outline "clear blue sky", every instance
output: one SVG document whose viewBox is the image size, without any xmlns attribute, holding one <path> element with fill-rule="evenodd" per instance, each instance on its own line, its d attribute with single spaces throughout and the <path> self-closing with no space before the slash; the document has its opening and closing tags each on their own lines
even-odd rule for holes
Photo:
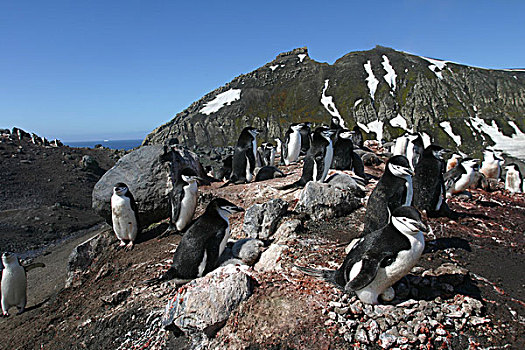
<svg viewBox="0 0 525 350">
<path fill-rule="evenodd" d="M 487 68 L 525 67 L 525 1 L 357 1 L 213 1 L 39 1 L 1 0 L 0 5 L 0 128 L 17 126 L 44 136 L 69 141 L 76 140 L 141 138 L 204 95 L 241 74 L 249 72 L 274 59 L 278 53 L 307 45 L 311 59 L 331 63 L 350 51 L 371 49 L 377 44 L 421 55 Z"/>
</svg>

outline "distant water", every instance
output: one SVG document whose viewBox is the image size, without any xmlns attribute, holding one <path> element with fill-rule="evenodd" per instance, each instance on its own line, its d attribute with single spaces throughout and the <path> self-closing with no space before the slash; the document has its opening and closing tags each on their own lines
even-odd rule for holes
<svg viewBox="0 0 525 350">
<path fill-rule="evenodd" d="M 82 147 L 94 148 L 96 144 L 100 144 L 105 147 L 112 149 L 123 149 L 127 150 L 132 149 L 141 145 L 143 139 L 136 139 L 134 140 L 107 140 L 89 141 L 67 142 L 63 142 L 68 146 L 73 147 L 84 148 Z"/>
</svg>

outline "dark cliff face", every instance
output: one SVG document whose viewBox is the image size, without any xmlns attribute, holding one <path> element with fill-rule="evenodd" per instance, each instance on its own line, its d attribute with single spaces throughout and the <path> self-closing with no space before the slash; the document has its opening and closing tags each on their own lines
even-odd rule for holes
<svg viewBox="0 0 525 350">
<path fill-rule="evenodd" d="M 371 50 L 349 53 L 331 65 L 310 60 L 306 47 L 281 54 L 273 61 L 250 73 L 239 76 L 224 86 L 208 94 L 181 112 L 171 121 L 159 127 L 146 137 L 144 144 L 165 143 L 174 138 L 189 146 L 222 146 L 234 144 L 243 127 L 250 125 L 264 129 L 260 139 L 270 141 L 283 135 L 290 123 L 302 121 L 329 124 L 332 116 L 340 116 L 348 129 L 358 123 L 373 138 L 390 140 L 409 130 L 424 132 L 441 145 L 466 152 L 478 151 L 483 147 L 493 145 L 493 141 L 486 131 L 492 127 L 508 137 L 525 129 L 525 70 L 492 70 L 465 66 L 445 61 L 433 60 L 379 46 Z"/>
</svg>

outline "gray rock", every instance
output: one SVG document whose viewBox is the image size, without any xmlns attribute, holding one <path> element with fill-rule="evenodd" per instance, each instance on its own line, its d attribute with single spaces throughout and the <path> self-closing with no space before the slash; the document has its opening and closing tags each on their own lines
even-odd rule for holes
<svg viewBox="0 0 525 350">
<path fill-rule="evenodd" d="M 325 183 L 319 183 L 311 181 L 306 184 L 305 188 L 301 191 L 297 205 L 295 210 L 304 213 L 309 214 L 312 219 L 318 220 L 347 215 L 355 210 L 361 205 L 361 201 L 350 191 L 345 191 Z"/>
<path fill-rule="evenodd" d="M 94 173 L 94 174 L 101 175 L 104 173 L 104 170 L 100 168 L 100 167 L 96 159 L 89 155 L 84 155 L 81 160 L 80 163 L 82 170 Z"/>
<path fill-rule="evenodd" d="M 265 272 L 278 271 L 282 270 L 281 256 L 286 248 L 287 250 L 289 246 L 277 244 L 272 244 L 267 250 L 263 252 L 258 262 L 255 264 L 254 269 L 259 272 Z"/>
<path fill-rule="evenodd" d="M 397 337 L 394 335 L 386 333 L 381 333 L 379 336 L 380 345 L 383 349 L 387 349 L 394 345 L 397 341 Z"/>
<path fill-rule="evenodd" d="M 276 231 L 274 235 L 275 243 L 286 244 L 298 236 L 296 233 L 302 229 L 302 222 L 298 219 L 292 219 L 287 221 L 282 222 Z"/>
<path fill-rule="evenodd" d="M 123 182 L 127 184 L 139 207 L 141 225 L 145 226 L 157 222 L 170 216 L 170 207 L 168 194 L 172 187 L 173 180 L 180 169 L 187 167 L 193 168 L 199 176 L 206 176 L 195 154 L 180 146 L 164 147 L 159 145 L 142 147 L 124 156 L 109 170 L 104 174 L 94 187 L 92 195 L 92 208 L 109 223 L 111 223 L 111 216 L 110 201 L 114 184 Z"/>
<path fill-rule="evenodd" d="M 252 280 L 246 272 L 247 268 L 230 266 L 220 267 L 204 277 L 192 281 L 179 290 L 175 297 L 168 302 L 161 322 L 166 329 L 181 331 L 187 333 L 203 332 L 209 336 L 214 335 L 225 323 L 233 310 L 237 308 L 239 304 L 250 296 L 252 291 Z"/>
<path fill-rule="evenodd" d="M 103 251 L 107 249 L 107 247 L 116 242 L 116 238 L 114 234 L 111 230 L 107 230 L 98 234 L 75 247 L 69 257 L 68 263 L 67 276 L 65 287 L 67 288 L 75 284 L 81 284 L 81 277 L 89 268 L 96 257 Z"/>
<path fill-rule="evenodd" d="M 369 341 L 368 338 L 366 330 L 360 326 L 359 326 L 355 333 L 355 340 L 360 343 L 368 344 Z"/>
<path fill-rule="evenodd" d="M 332 175 L 326 179 L 325 183 L 327 183 L 339 189 L 343 190 L 352 191 L 354 195 L 361 198 L 365 196 L 365 193 L 362 187 L 359 186 L 355 179 L 351 176 L 347 174 L 339 172 L 337 172 Z"/>
<path fill-rule="evenodd" d="M 256 239 L 250 238 L 246 238 L 235 242 L 232 248 L 232 256 L 241 260 L 245 263 L 250 266 L 254 265 L 257 260 L 261 254 L 261 249 L 265 244 L 261 241 Z"/>
<path fill-rule="evenodd" d="M 268 239 L 274 234 L 281 219 L 286 214 L 288 207 L 288 203 L 280 198 L 276 198 L 262 204 L 255 204 L 247 209 L 244 217 L 243 230 L 249 238 Z"/>
</svg>

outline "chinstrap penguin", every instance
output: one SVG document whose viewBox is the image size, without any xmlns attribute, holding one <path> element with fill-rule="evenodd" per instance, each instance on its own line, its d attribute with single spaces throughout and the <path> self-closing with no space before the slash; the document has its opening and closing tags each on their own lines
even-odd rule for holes
<svg viewBox="0 0 525 350">
<path fill-rule="evenodd" d="M 292 123 L 288 129 L 285 135 L 284 141 L 282 146 L 283 150 L 281 156 L 286 166 L 297 161 L 299 157 L 301 150 L 301 135 L 300 131 L 303 127 L 303 125 L 299 123 Z"/>
<path fill-rule="evenodd" d="M 302 126 L 300 130 L 301 140 L 301 150 L 300 155 L 305 155 L 309 149 L 311 144 L 311 123 L 309 122 L 305 122 L 301 123 Z"/>
<path fill-rule="evenodd" d="M 126 249 L 132 249 L 139 230 L 139 223 L 138 207 L 133 196 L 130 191 L 127 185 L 123 183 L 117 183 L 113 189 L 113 194 L 111 198 L 111 205 L 113 229 L 117 237 L 121 241 L 120 246 L 126 246 Z"/>
<path fill-rule="evenodd" d="M 413 170 L 417 164 L 422 156 L 424 149 L 422 136 L 416 133 L 415 135 L 411 135 L 408 139 L 406 150 L 406 156 L 410 164 Z"/>
<path fill-rule="evenodd" d="M 274 166 L 263 166 L 265 167 L 255 169 L 255 182 L 264 181 L 271 179 L 273 179 L 279 177 L 283 177 L 286 175 L 280 170 Z"/>
<path fill-rule="evenodd" d="M 3 266 L 1 282 L 1 304 L 3 316 L 8 317 L 9 315 L 9 309 L 15 305 L 18 309 L 18 315 L 24 312 L 27 302 L 27 271 L 37 267 L 45 267 L 45 265 L 41 263 L 36 263 L 25 266 L 21 264 L 17 256 L 8 252 L 2 253 L 2 262 Z"/>
<path fill-rule="evenodd" d="M 505 167 L 506 171 L 505 182 L 505 189 L 509 191 L 513 194 L 522 192 L 522 186 L 523 178 L 519 168 L 517 164 L 512 163 Z"/>
<path fill-rule="evenodd" d="M 325 180 L 333 159 L 333 148 L 331 136 L 334 132 L 326 127 L 317 127 L 313 134 L 311 146 L 305 158 L 303 166 L 301 179 L 291 184 L 278 188 L 281 190 L 304 187 L 308 181 L 323 182 Z"/>
<path fill-rule="evenodd" d="M 445 187 L 446 193 L 447 198 L 451 197 L 453 194 L 460 193 L 464 191 L 469 188 L 474 181 L 475 173 L 479 168 L 478 160 L 476 159 L 466 158 L 461 161 L 459 165 L 444 174 Z"/>
<path fill-rule="evenodd" d="M 392 300 L 395 295 L 392 285 L 407 274 L 416 264 L 423 252 L 425 244 L 423 232 L 428 232 L 426 225 L 422 222 L 420 213 L 414 208 L 409 206 L 403 206 L 396 209 L 392 214 L 391 221 L 385 226 L 373 232 L 362 238 L 355 240 L 339 270 L 321 270 L 304 267 L 297 267 L 302 271 L 310 275 L 316 276 L 333 283 L 348 293 L 354 292 L 363 303 L 372 304 L 378 304 L 380 295 L 386 301 Z"/>
<path fill-rule="evenodd" d="M 274 146 L 271 143 L 265 142 L 261 144 L 261 145 L 257 150 L 257 167 L 269 166 L 273 166 L 275 163 L 275 155 L 276 151 Z"/>
<path fill-rule="evenodd" d="M 487 178 L 499 179 L 501 172 L 501 167 L 502 159 L 496 156 L 495 151 L 487 150 L 483 152 L 484 154 L 484 159 L 479 170 L 483 175 Z"/>
<path fill-rule="evenodd" d="M 458 154 L 454 153 L 450 158 L 451 159 L 448 159 L 445 172 L 446 172 L 456 167 L 462 159 L 462 156 Z"/>
<path fill-rule="evenodd" d="M 414 174 L 406 157 L 401 155 L 397 155 L 392 157 L 387 161 L 384 172 L 370 196 L 368 200 L 364 221 L 364 228 L 362 236 L 381 228 L 388 223 L 390 213 L 400 206 L 407 205 L 411 205 L 413 196 L 412 175 Z"/>
<path fill-rule="evenodd" d="M 173 258 L 173 262 L 169 269 L 159 277 L 145 281 L 146 285 L 170 280 L 174 280 L 175 284 L 183 284 L 202 276 L 215 268 L 219 258 L 226 246 L 230 234 L 229 215 L 245 210 L 222 198 L 215 198 L 208 205 L 204 213 L 200 216 L 189 226 L 176 249 Z"/>
<path fill-rule="evenodd" d="M 353 166 L 353 143 L 351 139 L 351 132 L 347 130 L 341 128 L 336 130 L 332 138 L 333 142 L 334 153 L 331 168 L 338 170 L 351 170 Z"/>
<path fill-rule="evenodd" d="M 193 169 L 187 167 L 181 170 L 180 170 L 176 177 L 175 182 L 169 196 L 171 208 L 170 226 L 166 232 L 183 232 L 183 231 L 191 221 L 196 209 L 198 196 L 198 188 L 197 181 L 202 180 Z"/>
<path fill-rule="evenodd" d="M 257 146 L 256 137 L 261 131 L 253 127 L 245 127 L 242 131 L 238 139 L 238 141 L 234 150 L 234 154 L 232 160 L 232 170 L 229 182 L 222 186 L 225 186 L 230 183 L 233 183 L 237 184 L 251 182 L 253 178 L 253 174 L 256 164 L 256 156 Z"/>
</svg>

